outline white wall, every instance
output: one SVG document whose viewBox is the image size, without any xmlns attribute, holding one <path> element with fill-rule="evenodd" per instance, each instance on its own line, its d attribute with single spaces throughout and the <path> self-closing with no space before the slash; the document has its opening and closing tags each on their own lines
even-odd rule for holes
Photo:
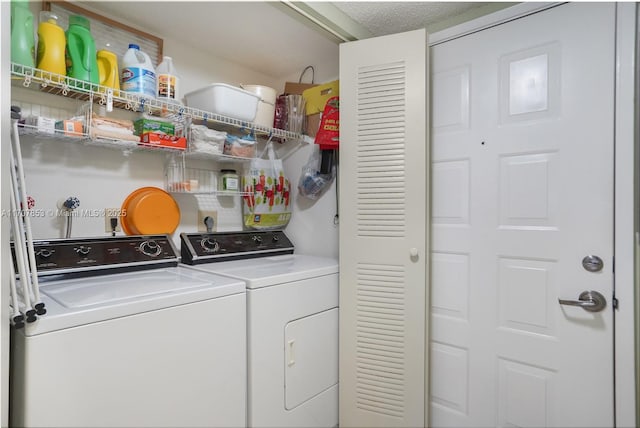
<svg viewBox="0 0 640 428">
<path fill-rule="evenodd" d="M 1 115 L 0 134 L 0 170 L 2 174 L 0 178 L 0 206 L 3 212 L 8 208 L 9 179 L 8 158 L 8 149 L 10 142 L 10 117 L 8 112 L 10 103 L 9 65 L 10 61 L 10 3 L 2 1 L 0 5 L 0 106 Z M 8 242 L 9 238 L 8 224 L 9 218 L 5 216 L 0 216 L 0 238 L 2 242 L 0 249 L 0 427 L 8 426 L 9 373 L 9 276 L 8 264 L 10 259 Z"/>
<path fill-rule="evenodd" d="M 324 256 L 338 258 L 338 225 L 334 222 L 334 218 L 337 213 L 336 188 L 336 179 L 332 182 L 330 187 L 316 202 L 299 194 L 297 187 L 303 167 L 307 162 L 312 152 L 312 145 L 301 146 L 285 159 L 285 170 L 292 183 L 293 216 L 285 231 L 292 240 L 298 253 Z"/>
<path fill-rule="evenodd" d="M 79 216 L 74 217 L 72 236 L 106 236 L 103 217 L 90 214 L 107 208 L 119 207 L 130 192 L 142 186 L 164 187 L 164 165 L 168 155 L 137 150 L 130 154 L 117 150 L 38 138 L 22 136 L 24 161 L 27 174 L 28 193 L 36 199 L 36 208 L 44 210 L 45 218 L 35 218 L 32 222 L 35 238 L 63 237 L 65 223 L 63 217 L 45 215 L 55 211 L 61 202 L 69 196 L 77 196 L 81 203 Z M 243 83 L 268 85 L 282 91 L 286 80 L 298 81 L 298 75 L 282 80 L 260 73 L 259 64 L 253 70 L 220 58 L 205 56 L 188 45 L 166 38 L 164 42 L 164 54 L 172 57 L 181 77 L 181 94 L 187 93 L 216 81 L 236 85 Z M 319 201 L 313 202 L 298 196 L 294 189 L 293 196 L 293 216 L 287 232 L 296 245 L 296 252 L 337 257 L 337 227 L 332 223 L 335 212 L 335 190 L 328 191 Z M 182 217 L 180 226 L 173 237 L 177 245 L 179 232 L 196 232 L 198 208 L 218 210 L 218 230 L 242 230 L 239 198 L 198 195 L 173 195 L 180 206 Z M 46 115 L 59 119 L 67 118 L 79 108 L 78 102 L 15 88 L 11 97 L 23 107 L 25 115 L 34 109 L 36 114 Z M 306 163 L 310 149 L 291 142 L 277 148 L 281 154 L 292 153 L 285 161 L 285 168 L 293 186 L 297 185 L 302 166 Z M 325 66 L 316 64 L 316 82 L 330 81 L 338 76 L 337 66 Z M 220 165 L 212 161 L 198 161 L 188 164 L 193 167 L 219 170 Z M 135 118 L 119 111 L 115 116 Z M 42 109 L 41 104 L 51 107 Z"/>
</svg>

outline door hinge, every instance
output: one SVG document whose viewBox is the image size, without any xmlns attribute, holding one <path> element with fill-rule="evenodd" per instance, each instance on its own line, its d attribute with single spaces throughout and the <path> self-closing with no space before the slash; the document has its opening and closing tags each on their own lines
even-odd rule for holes
<svg viewBox="0 0 640 428">
<path fill-rule="evenodd" d="M 618 299 L 614 296 L 612 299 L 612 305 L 613 309 L 618 309 L 619 303 Z"/>
</svg>

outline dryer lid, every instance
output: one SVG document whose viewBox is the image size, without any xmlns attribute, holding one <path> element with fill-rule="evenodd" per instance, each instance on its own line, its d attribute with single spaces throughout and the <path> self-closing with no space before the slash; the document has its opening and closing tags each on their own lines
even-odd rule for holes
<svg viewBox="0 0 640 428">
<path fill-rule="evenodd" d="M 230 276 L 245 281 L 248 289 L 254 289 L 329 275 L 338 273 L 338 263 L 336 259 L 315 256 L 291 254 L 287 255 L 275 256 L 225 262 L 197 265 L 198 269 Z"/>
</svg>

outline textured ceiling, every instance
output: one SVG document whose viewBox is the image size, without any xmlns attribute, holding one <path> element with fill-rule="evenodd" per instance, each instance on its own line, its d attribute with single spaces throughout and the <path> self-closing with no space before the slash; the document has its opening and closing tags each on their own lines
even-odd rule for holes
<svg viewBox="0 0 640 428">
<path fill-rule="evenodd" d="M 211 55 L 258 70 L 267 75 L 279 79 L 289 78 L 309 64 L 323 64 L 327 70 L 338 69 L 338 43 L 326 37 L 315 27 L 311 26 L 298 16 L 293 17 L 276 7 L 282 3 L 275 1 L 214 1 L 210 0 L 188 1 L 161 1 L 139 0 L 133 1 L 95 0 L 79 0 L 79 5 L 124 23 L 167 39 L 179 41 L 204 55 Z M 444 2 L 418 2 L 408 1 L 386 2 L 337 2 L 327 3 L 336 7 L 375 36 L 383 35 L 423 28 L 431 32 L 491 12 L 486 6 L 501 7 L 510 3 Z M 340 17 L 334 15 L 329 17 L 339 21 Z M 310 2 L 317 5 L 324 2 Z"/>
<path fill-rule="evenodd" d="M 371 32 L 374 36 L 378 36 L 424 28 L 428 29 L 433 25 L 468 12 L 476 8 L 480 8 L 489 4 L 481 2 L 334 2 L 333 5 Z"/>
</svg>

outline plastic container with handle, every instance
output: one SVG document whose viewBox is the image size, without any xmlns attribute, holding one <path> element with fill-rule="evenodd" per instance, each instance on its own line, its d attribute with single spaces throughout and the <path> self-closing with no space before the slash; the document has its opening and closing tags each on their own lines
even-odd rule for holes
<svg viewBox="0 0 640 428">
<path fill-rule="evenodd" d="M 118 60 L 116 54 L 106 49 L 102 49 L 97 52 L 97 61 L 100 85 L 112 88 L 116 90 L 120 90 L 120 78 L 118 70 Z M 119 95 L 116 92 L 115 95 Z"/>
<path fill-rule="evenodd" d="M 150 57 L 145 52 L 141 51 L 139 46 L 135 44 L 129 44 L 129 48 L 122 58 L 121 83 L 121 89 L 127 92 L 136 93 L 151 98 L 155 98 L 157 89 L 156 84 L 156 72 Z"/>
<path fill-rule="evenodd" d="M 95 84 L 99 84 L 99 74 L 97 62 L 97 55 L 95 42 L 90 31 L 90 23 L 87 18 L 79 15 L 74 15 L 69 17 L 69 27 L 66 33 L 67 43 L 66 47 L 67 73 L 68 76 L 76 79 L 86 81 Z"/>
<path fill-rule="evenodd" d="M 40 21 L 38 30 L 37 68 L 43 70 L 60 75 L 66 76 L 66 67 L 65 52 L 66 40 L 64 30 L 57 23 L 57 16 L 51 12 L 43 10 L 40 14 Z"/>
<path fill-rule="evenodd" d="M 29 4 L 28 0 L 12 0 L 11 5 L 11 61 L 20 64 L 30 67 L 35 67 L 34 55 L 35 53 L 35 44 L 33 20 L 33 15 L 29 9 Z"/>
</svg>

